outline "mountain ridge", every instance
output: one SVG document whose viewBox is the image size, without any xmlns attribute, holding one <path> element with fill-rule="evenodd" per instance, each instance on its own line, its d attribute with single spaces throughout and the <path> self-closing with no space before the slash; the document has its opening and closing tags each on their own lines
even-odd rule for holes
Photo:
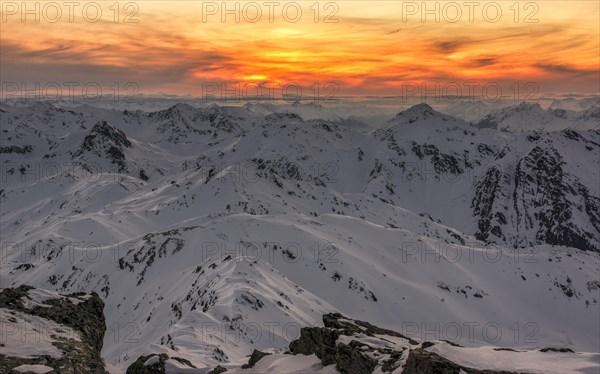
<svg viewBox="0 0 600 374">
<path fill-rule="evenodd" d="M 3 190 L 0 194 L 3 255 L 3 288 L 28 284 L 61 292 L 96 292 L 104 300 L 107 324 L 135 338 L 135 343 L 105 338 L 102 355 L 110 364 L 123 370 L 140 356 L 163 353 L 190 361 L 195 367 L 213 367 L 242 359 L 254 349 L 275 349 L 282 353 L 296 336 L 284 330 L 319 324 L 323 314 L 337 312 L 419 339 L 431 329 L 438 338 L 447 338 L 441 326 L 495 323 L 505 332 L 500 340 L 492 343 L 479 329 L 473 342 L 464 329 L 455 343 L 474 346 L 497 344 L 515 349 L 556 346 L 593 352 L 598 346 L 598 286 L 595 282 L 600 262 L 597 239 L 598 159 L 600 132 L 574 130 L 515 133 L 476 127 L 421 106 L 412 111 L 427 115 L 420 117 L 399 113 L 401 121 L 366 134 L 327 120 L 305 120 L 296 114 L 258 114 L 246 108 L 181 106 L 159 114 L 86 108 L 80 112 L 46 108 L 4 108 L 0 141 L 31 151 L 2 153 Z M 71 157 L 90 134 L 100 136 L 99 122 L 111 127 L 108 143 L 100 142 L 99 151 L 117 145 L 123 150 L 125 169 L 115 170 L 109 153 L 85 161 L 99 167 L 88 173 Z M 521 338 L 515 342 L 509 328 L 517 322 Z M 535 342 L 524 341 L 522 336 L 534 331 Z M 217 329 L 213 335 L 205 333 L 201 326 Z M 237 338 L 232 341 L 222 339 L 228 332 Z M 417 332 L 404 331 L 417 323 Z M 561 316 L 566 314 L 577 317 L 566 321 Z"/>
</svg>

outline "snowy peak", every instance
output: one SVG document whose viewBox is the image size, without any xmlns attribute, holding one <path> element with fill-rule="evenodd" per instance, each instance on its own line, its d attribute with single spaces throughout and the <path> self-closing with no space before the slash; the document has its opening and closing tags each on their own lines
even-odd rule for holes
<svg viewBox="0 0 600 374">
<path fill-rule="evenodd" d="M 580 98 L 576 98 L 570 97 L 558 99 L 553 100 L 549 107 L 552 109 L 563 109 L 575 111 L 580 111 L 589 109 L 594 106 L 596 107 L 600 106 L 600 96 L 592 96 L 594 97 Z"/>
<path fill-rule="evenodd" d="M 115 146 L 122 147 L 131 147 L 132 145 L 124 132 L 111 126 L 105 121 L 101 121 L 96 123 L 82 144 L 82 149 L 92 150 L 95 145 L 101 143 L 109 143 Z"/>
<path fill-rule="evenodd" d="M 400 115 L 403 113 L 408 113 L 417 114 L 428 115 L 430 116 L 434 114 L 434 112 L 437 113 L 432 107 L 425 103 L 420 103 L 413 106 L 408 109 L 397 114 Z"/>
<path fill-rule="evenodd" d="M 558 131 L 567 128 L 575 128 L 581 130 L 591 129 L 597 127 L 597 123 L 600 116 L 597 108 L 592 107 L 583 112 L 576 112 L 564 109 L 548 109 L 544 110 L 539 103 L 530 103 L 522 102 L 517 105 L 499 110 L 488 115 L 475 124 L 477 128 L 490 128 L 505 131 L 516 132 L 539 131 Z"/>
<path fill-rule="evenodd" d="M 271 125 L 276 124 L 283 122 L 293 122 L 300 123 L 304 122 L 302 118 L 297 114 L 286 112 L 278 112 L 276 113 L 268 114 L 264 119 L 263 123 Z"/>
<path fill-rule="evenodd" d="M 546 122 L 546 117 L 549 115 L 537 103 L 533 104 L 523 102 L 515 106 L 507 108 L 505 108 L 488 115 L 475 124 L 477 128 L 489 128 L 506 131 L 515 130 L 518 124 L 527 123 L 527 124 L 531 123 L 538 124 Z"/>
<path fill-rule="evenodd" d="M 582 121 L 587 123 L 588 122 L 594 123 L 597 125 L 591 128 L 599 129 L 600 125 L 600 106 L 596 105 L 589 108 L 582 112 L 581 111 L 579 115 L 577 118 Z"/>
<path fill-rule="evenodd" d="M 211 106 L 207 108 L 196 108 L 186 104 L 177 104 L 167 109 L 149 114 L 147 119 L 156 124 L 156 130 L 159 135 L 158 142 L 165 141 L 170 143 L 179 144 L 190 143 L 202 141 L 220 139 L 231 136 L 240 136 L 244 131 L 239 122 L 244 122 L 245 117 L 230 113 L 235 111 L 225 107 Z"/>
<path fill-rule="evenodd" d="M 179 120 L 186 119 L 192 116 L 197 109 L 188 104 L 180 103 L 170 107 L 166 109 L 151 113 L 149 117 L 159 120 Z"/>
<path fill-rule="evenodd" d="M 522 102 L 515 106 L 514 105 L 513 111 L 516 112 L 543 112 L 543 108 L 542 110 L 540 103 L 534 103 Z"/>
<path fill-rule="evenodd" d="M 30 285 L 64 293 L 97 292 L 104 301 L 107 325 L 135 323 L 134 344 L 107 334 L 102 352 L 106 361 L 122 371 L 143 355 L 142 365 L 162 354 L 187 360 L 202 371 L 218 365 L 237 369 L 254 349 L 285 352 L 296 337 L 284 330 L 289 323 L 301 328 L 321 323 L 321 315 L 338 311 L 351 318 L 359 318 L 421 341 L 433 325 L 474 321 L 483 326 L 492 319 L 506 331 L 517 321 L 535 321 L 539 328 L 534 349 L 548 345 L 595 352 L 598 345 L 598 268 L 600 261 L 599 171 L 600 131 L 569 130 L 523 134 L 476 128 L 423 104 L 399 113 L 387 126 L 369 134 L 301 114 L 258 112 L 238 107 L 193 107 L 184 104 L 149 113 L 84 107 L 45 118 L 32 108 L 5 106 L 0 136 L 15 148 L 3 154 L 3 188 L 0 192 L 2 246 L 17 242 L 24 250 L 9 250 L 0 263 L 4 286 Z M 86 178 L 63 178 L 64 173 L 42 178 L 30 178 L 36 168 L 69 160 L 91 168 L 95 163 L 112 173 Z M 481 329 L 469 343 L 470 331 L 463 330 L 456 343 L 524 348 L 507 332 L 497 341 L 489 342 Z M 417 349 L 423 349 L 414 359 L 455 349 L 441 342 L 427 348 L 402 341 L 394 357 L 403 349 L 401 362 Z M 300 359 L 300 355 L 273 354 L 259 361 L 254 372 L 290 372 L 265 366 L 277 359 Z M 369 344 L 387 344 L 351 333 L 337 342 L 352 347 L 349 338 Z M 363 351 L 384 368 L 384 350 L 375 348 Z M 426 326 L 411 333 L 399 325 L 407 320 Z M 540 113 L 539 108 L 522 105 L 518 113 Z M 92 242 L 100 246 L 97 259 L 85 244 Z M 262 339 L 248 331 L 257 322 Z M 207 338 L 206 325 L 215 327 L 218 332 Z M 492 350 L 484 354 L 509 354 Z"/>
<path fill-rule="evenodd" d="M 110 125 L 105 121 L 101 121 L 96 123 L 89 133 L 84 139 L 78 150 L 72 155 L 73 159 L 77 159 L 86 162 L 93 162 L 99 160 L 108 160 L 112 164 L 117 166 L 118 172 L 122 172 L 126 171 L 127 167 L 125 163 L 125 157 L 124 148 L 131 148 L 132 144 L 123 131 L 115 128 Z"/>
<path fill-rule="evenodd" d="M 416 126 L 431 126 L 432 128 L 446 126 L 450 125 L 454 126 L 459 125 L 465 125 L 464 121 L 455 118 L 437 111 L 427 104 L 421 103 L 400 112 L 385 125 L 389 128 L 412 124 Z"/>
<path fill-rule="evenodd" d="M 421 103 L 407 109 L 398 113 L 394 119 L 402 120 L 407 121 L 409 124 L 418 120 L 425 120 L 431 118 L 437 114 L 442 115 L 441 113 L 435 111 L 432 107 L 427 104 Z"/>
</svg>

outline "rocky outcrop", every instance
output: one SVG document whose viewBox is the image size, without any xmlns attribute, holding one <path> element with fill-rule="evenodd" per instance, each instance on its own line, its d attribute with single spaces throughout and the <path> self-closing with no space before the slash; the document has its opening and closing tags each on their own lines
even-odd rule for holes
<svg viewBox="0 0 600 374">
<path fill-rule="evenodd" d="M 349 319 L 338 313 L 331 313 L 323 316 L 324 327 L 312 327 L 302 328 L 298 339 L 290 343 L 290 350 L 292 354 L 316 355 L 324 366 L 335 364 L 338 371 L 342 373 L 363 374 L 372 373 L 378 365 L 387 371 L 392 371 L 399 367 L 399 361 L 402 351 L 396 351 L 392 349 L 373 346 L 361 341 L 361 336 L 375 337 L 377 335 L 387 335 L 405 339 L 408 345 L 419 343 L 394 331 L 379 328 L 367 322 Z"/>
<path fill-rule="evenodd" d="M 471 368 L 456 363 L 428 349 L 438 344 L 462 348 L 461 346 L 445 341 L 438 341 L 434 342 L 426 341 L 420 343 L 397 332 L 375 326 L 367 322 L 349 319 L 338 313 L 331 313 L 323 316 L 324 327 L 311 327 L 303 328 L 298 339 L 290 343 L 290 350 L 292 354 L 316 355 L 320 359 L 323 366 L 335 364 L 336 368 L 340 373 L 357 374 L 369 374 L 375 372 L 400 372 L 404 374 L 518 374 L 510 371 L 499 371 Z M 500 348 L 496 350 L 509 350 Z"/>
<path fill-rule="evenodd" d="M 248 363 L 243 365 L 242 364 L 242 369 L 245 369 L 254 367 L 259 360 L 266 356 L 270 355 L 270 353 L 267 353 L 259 351 L 255 349 L 251 355 Z"/>
<path fill-rule="evenodd" d="M 411 350 L 403 370 L 401 374 L 457 374 L 461 373 L 472 374 L 518 374 L 514 372 L 502 371 L 478 370 L 461 366 L 433 352 L 429 352 L 422 348 L 419 349 Z"/>
<path fill-rule="evenodd" d="M 524 155 L 513 160 L 504 160 L 502 166 L 491 167 L 475 184 L 475 192 L 472 202 L 473 213 L 478 222 L 477 239 L 494 243 L 506 243 L 517 249 L 543 243 L 570 247 L 593 252 L 600 252 L 600 216 L 598 212 L 600 208 L 600 198 L 566 167 L 563 155 L 545 139 L 535 138 L 536 145 Z M 572 131 L 564 131 L 559 135 L 579 143 L 578 134 Z M 581 221 L 589 224 L 582 225 Z"/>
<path fill-rule="evenodd" d="M 84 138 L 83 142 L 77 151 L 73 155 L 73 159 L 80 159 L 85 162 L 90 161 L 95 157 L 108 160 L 117 167 L 117 172 L 125 172 L 127 169 L 126 158 L 124 152 L 124 148 L 131 148 L 132 144 L 123 131 L 113 127 L 105 121 L 99 121 L 92 129 L 88 135 Z"/>
<path fill-rule="evenodd" d="M 154 374 L 159 373 L 163 374 L 166 373 L 166 364 L 168 360 L 173 360 L 180 364 L 192 368 L 196 367 L 189 361 L 179 357 L 170 357 L 166 354 L 162 353 L 160 354 L 153 354 L 141 356 L 132 364 L 127 368 L 126 373 L 129 374 Z"/>
<path fill-rule="evenodd" d="M 7 348 L 0 351 L 0 373 L 9 373 L 14 368 L 24 365 L 37 365 L 32 367 L 25 366 L 19 369 L 52 368 L 53 372 L 70 374 L 87 373 L 106 373 L 101 353 L 105 329 L 105 321 L 103 313 L 104 304 L 96 293 L 89 295 L 81 293 L 65 295 L 50 292 L 42 293 L 32 287 L 24 286 L 4 289 L 0 292 L 0 308 L 5 334 L 3 341 Z M 23 344 L 23 350 L 19 351 L 17 344 Z M 31 341 L 23 341 L 24 336 Z"/>
<path fill-rule="evenodd" d="M 9 153 L 20 154 L 27 154 L 32 152 L 33 148 L 31 145 L 25 145 L 21 147 L 21 146 L 12 145 L 10 146 L 4 146 L 0 147 L 0 154 L 2 153 L 11 154 Z"/>
</svg>

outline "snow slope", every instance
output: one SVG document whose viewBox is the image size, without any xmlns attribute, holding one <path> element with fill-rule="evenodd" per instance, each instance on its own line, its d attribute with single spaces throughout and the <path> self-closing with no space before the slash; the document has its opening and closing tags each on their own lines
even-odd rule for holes
<svg viewBox="0 0 600 374">
<path fill-rule="evenodd" d="M 121 111 L 84 106 L 68 109 L 42 103 L 23 107 L 5 105 L 0 124 L 2 183 L 0 194 L 2 245 L 2 288 L 27 284 L 64 293 L 96 291 L 105 303 L 106 331 L 102 357 L 121 371 L 143 354 L 165 353 L 186 359 L 198 367 L 219 365 L 243 359 L 255 349 L 287 350 L 289 342 L 297 338 L 301 327 L 322 324 L 321 315 L 335 311 L 397 331 L 417 340 L 450 340 L 469 347 L 496 346 L 531 349 L 554 346 L 589 352 L 599 351 L 600 229 L 598 217 L 600 132 L 579 125 L 565 131 L 531 132 L 523 122 L 519 132 L 499 131 L 506 126 L 475 126 L 421 104 L 398 114 L 370 134 L 332 120 L 304 119 L 293 113 L 260 112 L 248 107 L 193 107 L 182 103 L 157 112 Z M 264 365 L 282 365 L 274 358 Z"/>
</svg>

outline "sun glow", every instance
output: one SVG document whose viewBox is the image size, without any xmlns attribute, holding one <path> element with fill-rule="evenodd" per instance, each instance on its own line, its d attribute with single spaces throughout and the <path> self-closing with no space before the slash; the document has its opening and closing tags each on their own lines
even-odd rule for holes
<svg viewBox="0 0 600 374">
<path fill-rule="evenodd" d="M 207 81 L 274 81 L 337 82 L 341 94 L 393 94 L 398 82 L 415 81 L 443 82 L 468 80 L 537 81 L 541 90 L 597 92 L 599 83 L 598 63 L 599 49 L 598 1 L 573 1 L 567 9 L 559 2 L 540 2 L 534 10 L 520 3 L 519 12 L 502 3 L 502 18 L 490 19 L 494 13 L 484 14 L 480 8 L 473 9 L 471 16 L 465 9 L 459 22 L 449 22 L 456 14 L 445 10 L 448 2 L 441 2 L 437 14 L 427 14 L 423 23 L 423 12 L 392 1 L 361 3 L 353 1 L 330 3 L 301 3 L 301 12 L 284 2 L 268 12 L 264 7 L 259 14 L 247 1 L 229 6 L 223 23 L 223 9 L 211 8 L 204 3 L 174 0 L 169 2 L 141 1 L 131 8 L 121 4 L 118 12 L 107 3 L 102 2 L 102 17 L 93 23 L 81 8 L 75 8 L 72 23 L 65 12 L 58 22 L 44 22 L 46 16 L 56 17 L 56 12 L 44 11 L 45 2 L 40 5 L 41 22 L 34 22 L 34 15 L 27 15 L 24 23 L 19 10 L 2 5 L 1 61 L 3 80 L 34 81 L 52 75 L 53 81 L 94 80 L 129 82 L 137 82 L 141 92 L 156 92 L 176 87 L 179 94 L 196 93 L 200 83 Z"/>
</svg>

